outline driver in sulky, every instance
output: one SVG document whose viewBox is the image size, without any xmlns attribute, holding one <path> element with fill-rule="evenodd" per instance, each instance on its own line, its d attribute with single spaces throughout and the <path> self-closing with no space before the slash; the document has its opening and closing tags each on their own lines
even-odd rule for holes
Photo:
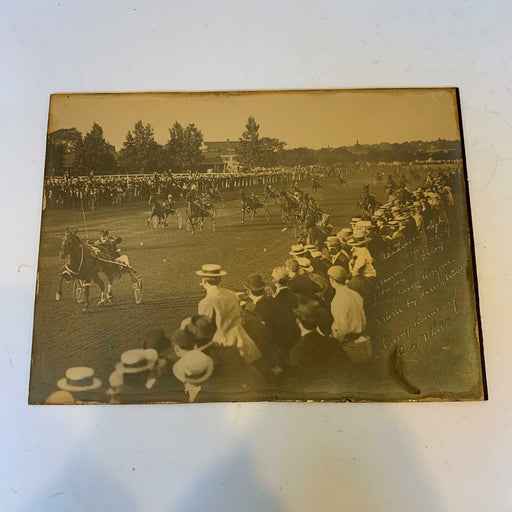
<svg viewBox="0 0 512 512">
<path fill-rule="evenodd" d="M 124 265 L 129 265 L 129 263 L 127 255 L 122 255 L 118 245 L 122 242 L 122 238 L 118 236 L 111 235 L 109 231 L 104 228 L 100 233 L 100 238 L 93 243 L 94 246 L 99 249 L 105 254 L 113 261 L 116 261 Z"/>
</svg>

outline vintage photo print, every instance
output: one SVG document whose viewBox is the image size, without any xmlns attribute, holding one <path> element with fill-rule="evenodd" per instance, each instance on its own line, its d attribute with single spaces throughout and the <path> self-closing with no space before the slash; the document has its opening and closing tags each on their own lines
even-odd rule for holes
<svg viewBox="0 0 512 512">
<path fill-rule="evenodd" d="M 452 88 L 185 93 L 55 94 L 50 101 L 29 399 L 30 404 L 108 404 L 243 401 L 378 401 L 485 400 L 486 389 L 458 91 Z"/>
</svg>

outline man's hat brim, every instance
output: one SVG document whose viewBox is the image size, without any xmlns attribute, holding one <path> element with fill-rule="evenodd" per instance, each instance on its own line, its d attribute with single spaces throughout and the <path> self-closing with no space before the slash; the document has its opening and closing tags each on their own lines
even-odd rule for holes
<svg viewBox="0 0 512 512">
<path fill-rule="evenodd" d="M 87 391 L 97 389 L 101 387 L 101 379 L 94 377 L 93 379 L 93 383 L 87 386 L 77 386 L 68 384 L 67 380 L 66 378 L 62 378 L 57 381 L 57 387 L 64 391 L 76 392 L 81 391 Z"/>
<path fill-rule="evenodd" d="M 184 383 L 199 384 L 207 380 L 212 375 L 214 368 L 214 363 L 212 358 L 208 357 L 205 371 L 200 376 L 196 377 L 186 375 L 185 368 L 182 359 L 180 359 L 174 364 L 172 369 L 173 373 L 177 379 Z"/>
<path fill-rule="evenodd" d="M 218 272 L 212 273 L 214 272 L 207 272 L 200 270 L 199 270 L 195 272 L 197 276 L 202 277 L 222 277 L 228 274 L 227 273 L 227 272 L 223 270 L 221 270 Z"/>
</svg>

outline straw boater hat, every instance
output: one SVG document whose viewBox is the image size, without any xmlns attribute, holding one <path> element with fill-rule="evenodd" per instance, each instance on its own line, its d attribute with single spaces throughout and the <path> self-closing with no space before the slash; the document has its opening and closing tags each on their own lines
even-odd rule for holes
<svg viewBox="0 0 512 512">
<path fill-rule="evenodd" d="M 365 244 L 371 240 L 367 237 L 365 232 L 362 228 L 361 230 L 354 230 L 353 236 L 347 241 L 348 244 L 355 247 L 359 247 L 364 245 Z"/>
<path fill-rule="evenodd" d="M 58 379 L 57 386 L 60 390 L 73 392 L 74 391 L 88 391 L 98 389 L 101 385 L 101 379 L 94 377 L 94 370 L 89 367 L 73 367 L 66 370 L 64 378 Z"/>
<path fill-rule="evenodd" d="M 200 350 L 192 350 L 185 353 L 173 366 L 173 373 L 177 379 L 184 383 L 199 384 L 207 380 L 212 375 L 214 368 L 214 364 L 213 359 Z"/>
<path fill-rule="evenodd" d="M 299 258 L 297 258 L 297 262 L 301 268 L 309 272 L 311 272 L 314 270 L 312 266 L 311 265 L 310 259 L 301 257 Z"/>
<path fill-rule="evenodd" d="M 203 264 L 201 270 L 196 271 L 196 275 L 202 277 L 222 277 L 228 274 L 222 269 L 221 265 L 215 264 Z"/>
<path fill-rule="evenodd" d="M 289 255 L 294 256 L 298 256 L 304 254 L 306 251 L 303 245 L 301 244 L 296 244 L 291 246 L 291 250 L 289 253 Z"/>
<path fill-rule="evenodd" d="M 121 361 L 116 364 L 116 369 L 123 373 L 129 374 L 140 373 L 152 369 L 158 359 L 158 352 L 154 349 L 151 348 L 147 349 L 133 349 L 125 351 L 121 355 Z"/>
</svg>

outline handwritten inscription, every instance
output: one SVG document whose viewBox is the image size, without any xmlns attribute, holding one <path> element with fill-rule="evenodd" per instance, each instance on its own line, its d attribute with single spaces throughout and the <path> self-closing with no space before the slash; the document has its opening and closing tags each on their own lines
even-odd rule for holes
<svg viewBox="0 0 512 512">
<path fill-rule="evenodd" d="M 398 248 L 390 248 L 381 255 L 381 260 L 391 265 L 395 257 L 401 266 L 376 282 L 377 301 L 380 306 L 376 316 L 376 324 L 382 345 L 387 348 L 395 344 L 402 348 L 407 347 L 408 352 L 423 352 L 438 337 L 443 336 L 455 328 L 459 311 L 456 298 L 457 288 L 461 283 L 456 279 L 463 275 L 468 263 L 452 253 L 449 258 L 444 245 L 441 241 L 425 250 L 411 250 L 416 241 L 411 241 L 408 245 L 404 244 Z"/>
</svg>

